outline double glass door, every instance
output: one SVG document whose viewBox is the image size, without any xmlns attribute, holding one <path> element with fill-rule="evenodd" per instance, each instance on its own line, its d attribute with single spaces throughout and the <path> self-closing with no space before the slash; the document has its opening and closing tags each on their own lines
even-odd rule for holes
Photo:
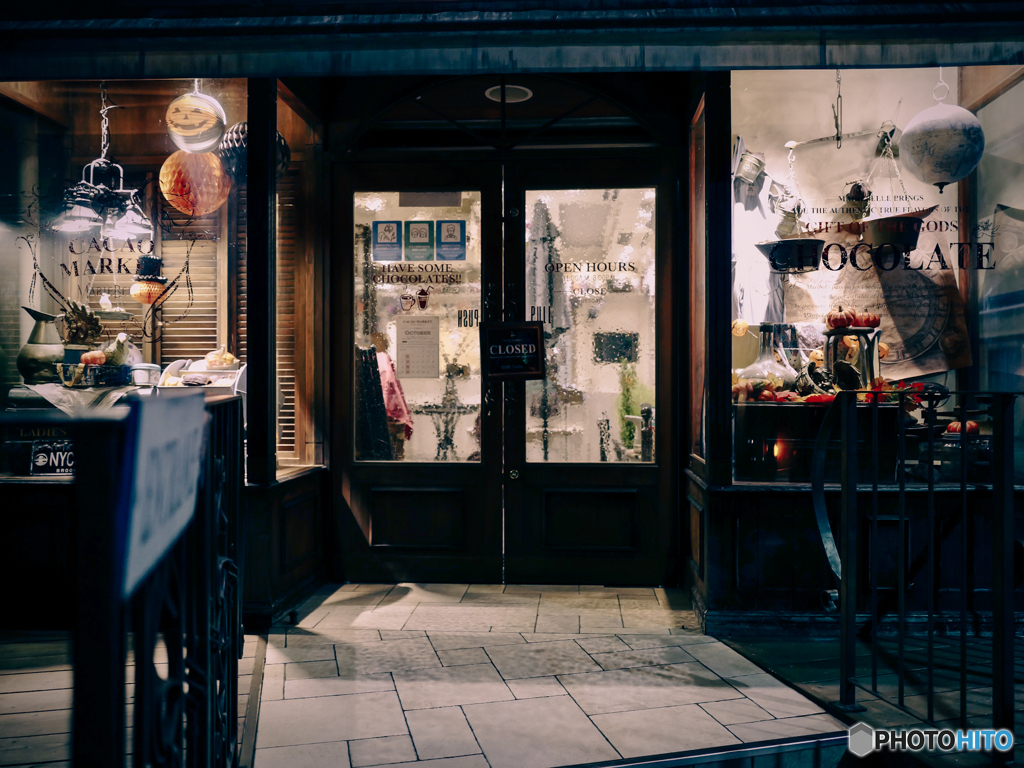
<svg viewBox="0 0 1024 768">
<path fill-rule="evenodd" d="M 345 457 L 339 515 L 345 576 L 351 580 L 646 584 L 662 582 L 670 554 L 671 520 L 666 459 L 672 443 L 657 427 L 670 421 L 671 354 L 671 306 L 664 261 L 670 234 L 660 175 L 613 163 L 600 165 L 521 164 L 338 166 L 335 198 L 348 209 L 335 221 L 335 248 L 353 250 L 344 280 L 338 280 L 334 311 L 349 317 L 336 348 L 338 403 L 347 419 L 335 425 L 336 447 Z M 488 382 L 481 368 L 480 323 L 528 319 L 543 322 L 547 374 L 543 380 L 511 383 Z"/>
</svg>

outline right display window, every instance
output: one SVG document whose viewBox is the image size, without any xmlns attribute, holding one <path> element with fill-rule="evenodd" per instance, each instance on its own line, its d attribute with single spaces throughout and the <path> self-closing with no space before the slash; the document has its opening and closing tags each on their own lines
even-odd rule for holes
<svg viewBox="0 0 1024 768">
<path fill-rule="evenodd" d="M 991 150 L 998 101 L 975 116 L 958 106 L 956 67 L 894 70 L 744 71 L 732 75 L 733 184 L 732 211 L 732 382 L 735 480 L 740 481 L 810 481 L 811 459 L 825 409 L 840 389 L 891 392 L 931 384 L 960 389 L 955 371 L 973 366 L 969 311 L 963 286 L 977 278 L 983 311 L 1024 288 L 1024 279 L 1003 263 L 1017 244 L 1012 232 L 1024 233 L 1019 169 Z M 993 318 L 980 321 L 981 338 L 1017 333 L 1002 348 L 1001 368 L 1014 371 L 1013 380 L 998 384 L 1018 386 L 1023 324 L 999 325 Z M 966 217 L 958 186 L 979 162 L 982 180 L 971 233 L 961 231 Z M 896 433 L 896 407 L 882 411 Z M 995 386 L 991 363 L 983 385 Z M 987 246 L 992 231 L 1007 239 Z M 982 354 L 991 355 L 994 345 L 984 342 Z"/>
</svg>

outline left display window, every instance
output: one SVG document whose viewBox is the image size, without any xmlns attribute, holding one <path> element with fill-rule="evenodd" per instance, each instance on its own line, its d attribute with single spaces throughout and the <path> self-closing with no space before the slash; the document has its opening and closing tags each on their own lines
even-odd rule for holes
<svg viewBox="0 0 1024 768">
<path fill-rule="evenodd" d="M 236 302 L 245 248 L 245 171 L 246 81 L 234 79 L 16 82 L 0 84 L 0 133 L 4 135 L 5 159 L 0 168 L 0 395 L 16 387 L 52 401 L 74 396 L 68 390 L 130 383 L 235 388 L 245 363 L 244 316 Z"/>
</svg>

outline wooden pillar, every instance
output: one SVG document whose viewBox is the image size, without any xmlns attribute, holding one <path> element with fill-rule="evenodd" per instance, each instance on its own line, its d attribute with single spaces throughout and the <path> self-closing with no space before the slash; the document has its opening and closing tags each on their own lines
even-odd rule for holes
<svg viewBox="0 0 1024 768">
<path fill-rule="evenodd" d="M 730 485 L 732 478 L 731 330 L 732 250 L 732 169 L 730 72 L 715 72 L 707 74 L 705 82 L 705 128 L 706 302 L 706 398 L 707 450 L 706 457 L 710 483 L 717 485 Z"/>
<path fill-rule="evenodd" d="M 277 415 L 276 330 L 276 185 L 277 80 L 270 78 L 253 78 L 248 81 L 247 198 L 248 229 L 247 298 L 248 315 L 247 376 L 248 380 L 247 483 L 262 485 L 272 482 L 276 476 L 276 423 Z"/>
</svg>

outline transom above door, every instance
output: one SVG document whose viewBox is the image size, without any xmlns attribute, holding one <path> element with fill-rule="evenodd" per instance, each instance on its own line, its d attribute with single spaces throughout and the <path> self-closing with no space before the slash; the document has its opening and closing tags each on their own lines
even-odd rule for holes
<svg viewBox="0 0 1024 768">
<path fill-rule="evenodd" d="M 659 354 L 661 336 L 672 333 L 657 299 L 667 292 L 660 276 L 665 231 L 660 174 L 608 162 L 599 170 L 556 164 L 508 163 L 503 165 L 339 164 L 335 184 L 339 207 L 334 248 L 351 248 L 352 260 L 334 262 L 347 273 L 333 311 L 349 316 L 335 350 L 335 380 L 347 419 L 336 425 L 349 495 L 337 506 L 347 578 L 362 580 L 606 583 L 657 583 L 667 559 L 660 450 L 672 450 L 655 426 L 668 406 L 658 399 L 670 370 Z M 541 381 L 495 383 L 484 378 L 480 360 L 480 324 L 504 319 L 543 322 L 547 372 Z"/>
</svg>

